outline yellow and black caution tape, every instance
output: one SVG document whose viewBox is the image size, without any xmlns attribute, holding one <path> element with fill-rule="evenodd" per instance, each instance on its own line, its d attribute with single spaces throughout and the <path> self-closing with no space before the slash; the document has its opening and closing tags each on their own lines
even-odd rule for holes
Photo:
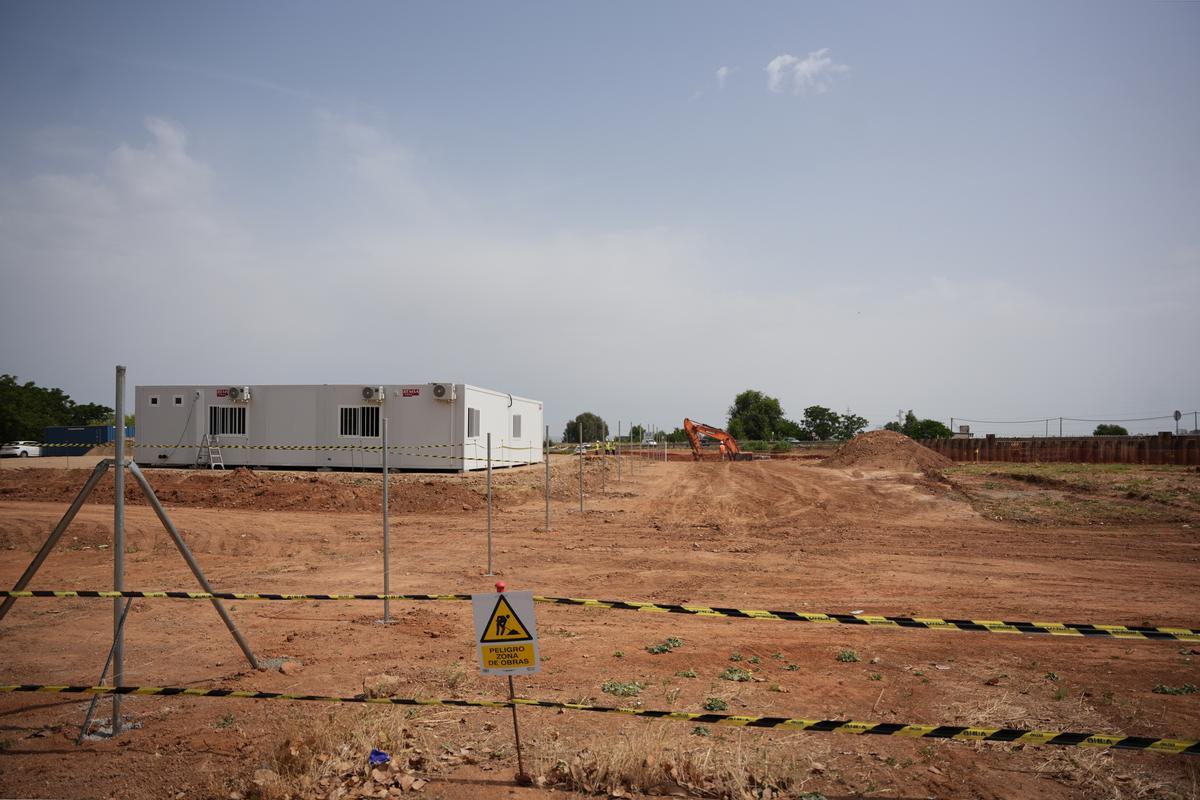
<svg viewBox="0 0 1200 800">
<path fill-rule="evenodd" d="M 533 595 L 534 602 L 551 604 L 657 613 L 675 613 L 706 617 L 766 620 L 866 626 L 880 628 L 930 630 L 951 630 L 973 632 L 1151 640 L 1200 641 L 1200 630 L 1187 627 L 1152 626 L 1134 626 L 1043 621 L 978 620 L 744 609 L 659 603 L 572 598 Z M 143 598 L 203 600 L 217 599 L 254 601 L 297 600 L 330 601 L 379 601 L 383 600 L 436 601 L 471 601 L 471 594 L 319 594 L 158 591 L 46 590 L 0 591 L 0 597 L 101 598 Z"/>
<path fill-rule="evenodd" d="M 1125 749 L 1184 755 L 1200 755 L 1200 740 L 1134 736 L 1095 732 L 1069 732 L 1026 729 L 832 720 L 818 720 L 773 716 L 753 716 L 624 708 L 533 699 L 493 700 L 438 699 L 355 696 L 311 695 L 214 688 L 11 684 L 0 686 L 0 693 L 29 692 L 204 697 L 414 706 L 437 706 L 499 708 L 522 706 L 625 715 L 705 724 L 856 735 L 877 735 L 915 738 L 997 742 L 1013 744 Z"/>
</svg>

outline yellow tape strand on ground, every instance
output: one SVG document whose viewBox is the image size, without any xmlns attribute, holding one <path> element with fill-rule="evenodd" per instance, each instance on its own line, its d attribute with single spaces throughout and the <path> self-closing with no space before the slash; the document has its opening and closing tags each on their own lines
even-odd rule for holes
<svg viewBox="0 0 1200 800">
<path fill-rule="evenodd" d="M 978 620 L 809 612 L 759 610 L 673 604 L 542 596 L 535 595 L 534 600 L 539 603 L 632 611 L 647 613 L 674 613 L 694 616 L 866 626 L 876 628 L 920 630 L 948 630 L 989 633 L 1112 638 L 1131 640 L 1200 641 L 1200 630 L 1188 627 L 1150 626 L 1133 626 L 1045 621 Z M 49 590 L 0 591 L 0 597 L 185 599 L 183 600 L 311 601 L 471 601 L 470 594 L 317 594 L 155 591 Z"/>
<path fill-rule="evenodd" d="M 1127 736 L 1107 733 L 1050 731 L 1014 728 L 991 728 L 950 725 L 922 725 L 899 723 L 834 720 L 816 720 L 771 716 L 753 716 L 622 708 L 533 699 L 493 700 L 439 699 L 313 695 L 212 688 L 11 684 L 0 686 L 0 693 L 31 692 L 157 696 L 218 697 L 248 699 L 415 706 L 439 706 L 497 708 L 525 706 L 598 713 L 611 713 L 648 718 L 705 724 L 856 735 L 873 735 L 1018 744 L 1137 750 L 1167 754 L 1200 755 L 1200 740 L 1157 737 Z"/>
</svg>

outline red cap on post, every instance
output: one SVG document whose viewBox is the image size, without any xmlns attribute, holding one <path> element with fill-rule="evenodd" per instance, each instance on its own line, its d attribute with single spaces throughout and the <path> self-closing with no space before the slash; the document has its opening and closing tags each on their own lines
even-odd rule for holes
<svg viewBox="0 0 1200 800">
<path fill-rule="evenodd" d="M 502 593 L 505 591 L 506 585 L 504 581 L 498 581 L 495 583 L 495 587 L 498 593 Z"/>
</svg>

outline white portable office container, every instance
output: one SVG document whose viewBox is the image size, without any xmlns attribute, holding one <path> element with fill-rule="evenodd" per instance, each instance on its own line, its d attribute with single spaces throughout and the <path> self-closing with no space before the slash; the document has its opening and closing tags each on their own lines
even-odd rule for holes
<svg viewBox="0 0 1200 800">
<path fill-rule="evenodd" d="M 217 447 L 224 465 L 307 468 L 382 468 L 381 433 L 383 418 L 388 419 L 389 469 L 422 471 L 473 470 L 487 467 L 487 435 L 491 432 L 493 468 L 542 462 L 543 407 L 541 402 L 465 384 L 426 383 L 421 384 L 154 386 L 135 387 L 137 462 L 143 465 L 189 466 L 207 463 L 209 444 Z"/>
</svg>

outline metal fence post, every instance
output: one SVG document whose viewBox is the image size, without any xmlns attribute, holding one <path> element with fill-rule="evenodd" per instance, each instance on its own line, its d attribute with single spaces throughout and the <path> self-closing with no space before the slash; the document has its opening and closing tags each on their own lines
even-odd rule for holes
<svg viewBox="0 0 1200 800">
<path fill-rule="evenodd" d="M 621 482 L 621 447 L 620 449 L 622 422 L 618 419 L 618 434 L 616 439 L 615 452 L 617 468 L 617 481 Z"/>
<path fill-rule="evenodd" d="M 543 455 L 544 455 L 546 475 L 545 486 L 545 531 L 550 532 L 550 514 L 551 492 L 551 467 L 549 457 L 550 436 L 549 435 L 549 425 L 545 426 L 545 442 Z"/>
<path fill-rule="evenodd" d="M 492 514 L 492 437 L 490 431 L 487 435 L 487 567 L 487 576 L 493 576 Z"/>
<path fill-rule="evenodd" d="M 579 444 L 579 492 L 580 512 L 583 513 L 584 509 L 584 455 L 582 423 L 577 419 L 577 424 Z"/>
<path fill-rule="evenodd" d="M 383 590 L 385 595 L 390 594 L 390 563 L 389 490 L 388 455 L 388 420 L 385 416 L 382 421 L 382 470 L 383 486 L 382 491 L 383 513 Z M 390 614 L 390 601 L 385 596 L 383 621 L 385 625 L 391 623 Z"/>
<path fill-rule="evenodd" d="M 126 367 L 118 364 L 116 371 L 114 426 L 115 430 L 114 513 L 114 591 L 124 591 L 124 558 L 125 542 L 124 519 L 125 432 L 124 417 L 124 406 Z M 124 627 L 121 620 L 123 609 L 122 599 L 118 597 L 113 600 L 114 635 L 112 673 L 114 686 L 124 685 Z M 122 732 L 121 695 L 114 695 L 111 731 L 114 737 Z"/>
</svg>

